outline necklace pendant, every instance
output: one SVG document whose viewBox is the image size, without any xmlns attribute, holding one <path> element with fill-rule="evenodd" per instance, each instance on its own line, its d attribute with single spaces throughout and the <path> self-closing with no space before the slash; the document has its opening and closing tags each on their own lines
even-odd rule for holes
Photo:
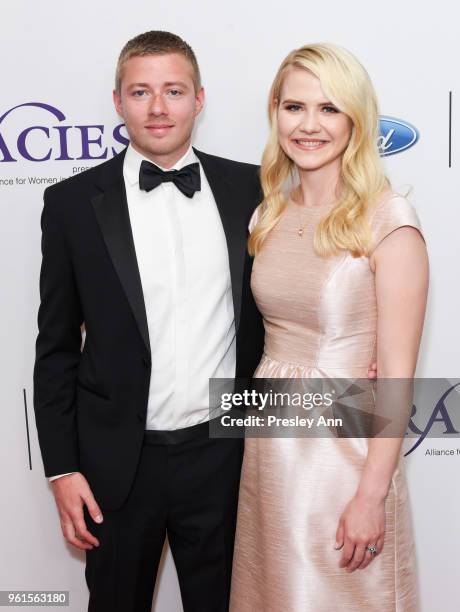
<svg viewBox="0 0 460 612">
<path fill-rule="evenodd" d="M 299 228 L 298 230 L 298 234 L 300 238 L 301 237 L 303 236 L 303 232 L 304 232 L 303 228 Z"/>
</svg>

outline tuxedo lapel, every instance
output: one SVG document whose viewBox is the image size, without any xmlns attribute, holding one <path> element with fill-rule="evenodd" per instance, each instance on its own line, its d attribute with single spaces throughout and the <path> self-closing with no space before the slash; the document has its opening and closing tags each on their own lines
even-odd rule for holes
<svg viewBox="0 0 460 612">
<path fill-rule="evenodd" d="M 213 194 L 220 216 L 226 238 L 229 260 L 235 321 L 235 328 L 238 330 L 240 320 L 243 276 L 245 262 L 247 235 L 247 227 L 246 220 L 243 215 L 238 214 L 238 207 L 234 206 L 246 195 L 241 193 L 241 187 L 231 180 L 221 163 L 216 163 L 216 158 L 194 149 L 195 153 L 199 159 Z"/>
<path fill-rule="evenodd" d="M 91 198 L 91 202 L 107 248 L 120 281 L 127 298 L 146 348 L 150 353 L 150 346 L 146 310 L 130 221 L 123 175 L 123 164 L 124 154 L 119 154 L 113 161 L 111 167 L 107 164 L 104 175 L 98 181 L 101 192 Z"/>
</svg>

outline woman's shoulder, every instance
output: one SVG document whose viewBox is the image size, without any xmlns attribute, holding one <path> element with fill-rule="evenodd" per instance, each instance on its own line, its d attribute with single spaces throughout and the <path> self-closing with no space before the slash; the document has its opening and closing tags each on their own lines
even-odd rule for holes
<svg viewBox="0 0 460 612">
<path fill-rule="evenodd" d="M 381 196 L 372 209 L 370 213 L 370 225 L 373 245 L 372 248 L 373 251 L 384 238 L 400 227 L 410 226 L 418 230 L 423 237 L 421 225 L 419 217 L 415 208 L 406 196 L 391 191 L 387 191 Z"/>
<path fill-rule="evenodd" d="M 386 191 L 380 196 L 375 204 L 371 209 L 370 215 L 371 221 L 371 225 L 380 223 L 386 220 L 395 220 L 407 218 L 412 218 L 419 221 L 417 212 L 414 206 L 406 196 L 392 191 Z"/>
</svg>

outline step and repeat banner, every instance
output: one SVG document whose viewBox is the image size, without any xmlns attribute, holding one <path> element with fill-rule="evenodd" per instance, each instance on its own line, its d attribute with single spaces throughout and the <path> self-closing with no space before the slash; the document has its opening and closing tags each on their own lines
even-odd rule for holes
<svg viewBox="0 0 460 612">
<path fill-rule="evenodd" d="M 259 163 L 268 131 L 266 112 L 267 93 L 278 66 L 289 51 L 308 42 L 332 42 L 346 47 L 360 59 L 370 73 L 378 93 L 382 117 L 380 146 L 394 189 L 408 194 L 421 219 L 430 254 L 431 276 L 429 303 L 417 374 L 421 377 L 460 378 L 459 337 L 460 287 L 458 281 L 459 242 L 460 74 L 452 60 L 460 54 L 457 7 L 446 0 L 424 4 L 390 0 L 378 6 L 364 1 L 309 3 L 297 0 L 287 3 L 235 0 L 231 2 L 151 0 L 132 0 L 128 3 L 94 2 L 65 3 L 49 0 L 38 3 L 3 0 L 1 23 L 0 169 L 1 327 L 0 359 L 1 501 L 0 590 L 69 590 L 71 612 L 86 610 L 88 596 L 84 575 L 84 554 L 68 546 L 63 539 L 51 487 L 45 479 L 36 433 L 32 401 L 32 376 L 39 300 L 38 283 L 40 264 L 40 219 L 43 191 L 47 186 L 102 162 L 123 149 L 127 142 L 126 131 L 112 104 L 114 69 L 120 49 L 132 36 L 150 29 L 170 30 L 187 40 L 198 56 L 207 98 L 195 131 L 195 145 L 201 150 L 242 161 Z M 434 397 L 431 413 L 414 414 L 412 424 L 419 437 L 405 440 L 406 462 L 415 530 L 422 612 L 459 610 L 458 590 L 460 533 L 459 520 L 460 416 L 448 400 Z M 182 611 L 176 573 L 166 546 L 153 608 L 161 612 Z"/>
</svg>

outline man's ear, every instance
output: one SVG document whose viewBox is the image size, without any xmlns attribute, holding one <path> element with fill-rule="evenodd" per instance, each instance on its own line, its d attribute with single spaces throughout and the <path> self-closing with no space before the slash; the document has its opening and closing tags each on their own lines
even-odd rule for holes
<svg viewBox="0 0 460 612">
<path fill-rule="evenodd" d="M 123 118 L 123 114 L 120 91 L 119 93 L 115 88 L 113 91 L 113 100 L 115 109 L 118 115 Z"/>
<path fill-rule="evenodd" d="M 195 97 L 196 111 L 196 116 L 200 113 L 204 106 L 205 98 L 205 91 L 203 87 L 202 86 L 198 92 L 197 92 Z"/>
</svg>

